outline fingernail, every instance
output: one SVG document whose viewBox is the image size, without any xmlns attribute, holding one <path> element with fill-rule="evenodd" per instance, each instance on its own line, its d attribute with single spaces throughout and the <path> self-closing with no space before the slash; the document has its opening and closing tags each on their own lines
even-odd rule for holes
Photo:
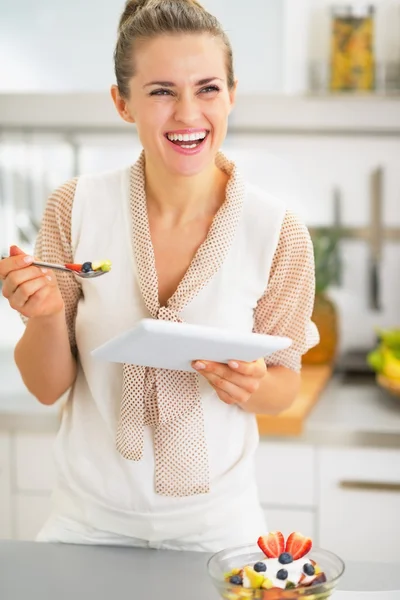
<svg viewBox="0 0 400 600">
<path fill-rule="evenodd" d="M 237 362 L 233 361 L 229 361 L 228 363 L 229 367 L 234 368 L 232 369 L 236 369 L 240 366 L 239 365 Z"/>
<path fill-rule="evenodd" d="M 52 279 L 50 275 L 46 276 L 46 278 L 47 280 L 52 281 Z"/>
<path fill-rule="evenodd" d="M 196 370 L 201 370 L 205 369 L 205 364 L 201 362 L 198 362 L 198 361 L 193 364 L 195 365 L 193 365 Z"/>
<path fill-rule="evenodd" d="M 49 270 L 45 268 L 41 268 L 42 273 L 47 273 L 48 271 Z"/>
<path fill-rule="evenodd" d="M 25 256 L 23 259 L 23 261 L 26 263 L 30 263 L 34 261 L 32 260 L 34 260 L 32 256 Z"/>
</svg>

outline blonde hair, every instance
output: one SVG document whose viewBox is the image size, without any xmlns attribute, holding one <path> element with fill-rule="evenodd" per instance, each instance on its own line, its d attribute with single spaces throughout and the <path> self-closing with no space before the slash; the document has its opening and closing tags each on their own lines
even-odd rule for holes
<svg viewBox="0 0 400 600">
<path fill-rule="evenodd" d="M 114 65 L 117 84 L 120 93 L 124 98 L 129 98 L 129 82 L 134 73 L 134 63 L 133 58 L 134 42 L 153 38 L 159 35 L 184 34 L 196 34 L 207 33 L 221 40 L 225 48 L 227 68 L 227 82 L 230 89 L 234 86 L 234 78 L 232 49 L 229 39 L 216 18 L 205 10 L 197 0 L 128 0 L 119 22 L 118 37 L 114 53 Z"/>
</svg>

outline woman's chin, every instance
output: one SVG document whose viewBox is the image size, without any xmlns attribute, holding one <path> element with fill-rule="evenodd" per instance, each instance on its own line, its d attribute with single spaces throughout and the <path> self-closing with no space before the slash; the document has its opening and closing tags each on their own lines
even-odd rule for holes
<svg viewBox="0 0 400 600">
<path fill-rule="evenodd" d="M 177 176 L 188 177 L 198 175 L 209 167 L 215 160 L 215 155 L 208 150 L 207 152 L 203 152 L 195 155 L 188 156 L 177 154 L 174 156 L 168 155 L 165 159 L 165 166 L 167 171 Z"/>
</svg>

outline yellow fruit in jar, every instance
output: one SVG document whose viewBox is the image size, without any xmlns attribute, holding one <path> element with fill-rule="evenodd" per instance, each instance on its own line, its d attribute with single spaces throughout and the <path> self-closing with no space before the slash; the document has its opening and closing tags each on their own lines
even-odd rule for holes
<svg viewBox="0 0 400 600">
<path fill-rule="evenodd" d="M 238 594 L 238 598 L 242 600 L 243 599 L 253 598 L 253 594 L 252 590 L 246 589 L 241 589 Z"/>
<path fill-rule="evenodd" d="M 237 575 L 241 573 L 242 569 L 240 568 L 234 568 L 229 572 L 224 573 L 224 579 L 229 580 L 231 576 Z"/>
<path fill-rule="evenodd" d="M 257 572 L 251 567 L 248 566 L 244 568 L 244 573 L 247 578 L 248 578 L 250 585 L 252 589 L 256 589 L 260 588 L 264 580 L 264 576 L 261 574 Z"/>
<path fill-rule="evenodd" d="M 267 590 L 272 588 L 273 586 L 273 582 L 269 579 L 266 577 L 261 585 L 261 588 Z"/>
</svg>

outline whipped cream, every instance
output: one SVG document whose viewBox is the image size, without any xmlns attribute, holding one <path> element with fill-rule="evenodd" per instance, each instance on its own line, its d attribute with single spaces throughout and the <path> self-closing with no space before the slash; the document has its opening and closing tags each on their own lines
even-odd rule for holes
<svg viewBox="0 0 400 600">
<path fill-rule="evenodd" d="M 310 560 L 304 557 L 287 564 L 281 564 L 277 558 L 268 558 L 257 562 L 266 564 L 266 570 L 257 574 L 269 579 L 274 587 L 285 589 L 287 582 L 290 582 L 298 586 L 302 578 L 301 584 L 306 585 L 316 578 L 313 576 L 309 576 L 305 575 L 303 568 L 305 564 L 310 564 Z M 243 588 L 253 588 L 248 577 L 244 570 L 243 575 Z M 284 568 L 288 573 L 288 577 L 284 580 L 277 578 L 277 572 Z M 246 565 L 252 569 L 254 568 L 254 564 Z"/>
</svg>

